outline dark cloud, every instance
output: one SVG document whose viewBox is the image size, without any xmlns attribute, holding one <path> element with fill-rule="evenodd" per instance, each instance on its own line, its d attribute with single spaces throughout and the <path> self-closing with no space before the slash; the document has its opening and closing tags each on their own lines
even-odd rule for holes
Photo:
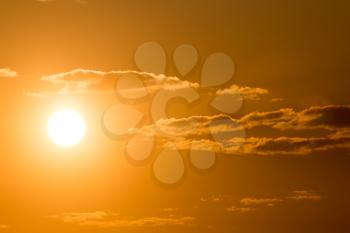
<svg viewBox="0 0 350 233">
<path fill-rule="evenodd" d="M 116 93 L 115 84 L 116 81 L 122 78 L 132 78 L 140 80 L 141 85 L 135 86 L 131 86 L 118 90 L 122 92 L 124 91 L 135 92 L 140 91 L 140 89 L 144 89 L 145 91 L 152 92 L 159 90 L 179 90 L 189 88 L 198 88 L 199 84 L 181 80 L 176 77 L 170 77 L 163 75 L 156 75 L 151 73 L 132 71 L 109 71 L 109 72 L 81 69 L 76 69 L 71 71 L 43 76 L 41 80 L 52 84 L 60 86 L 60 89 L 56 92 L 51 93 L 45 90 L 41 91 L 33 91 L 27 92 L 32 96 L 36 96 L 62 94 L 91 93 L 91 94 L 102 93 Z"/>
<path fill-rule="evenodd" d="M 239 132 L 243 130 L 236 120 L 229 116 L 224 114 L 218 114 L 220 115 L 208 116 L 193 116 L 185 118 L 173 118 L 161 119 L 157 121 L 151 125 L 147 125 L 136 131 L 142 132 L 142 133 L 155 136 L 160 135 L 167 135 L 171 137 L 187 138 L 198 139 L 207 139 L 210 135 L 214 135 L 213 136 L 222 134 L 235 133 Z"/>
<path fill-rule="evenodd" d="M 296 111 L 290 108 L 282 109 L 276 111 L 266 112 L 255 112 L 251 113 L 240 119 L 240 123 L 242 123 L 246 128 L 250 128 L 258 126 L 270 126 L 274 128 L 286 130 L 287 129 L 292 129 L 296 130 L 301 129 L 316 129 L 337 130 L 350 127 L 350 106 L 344 105 L 330 105 L 328 106 L 319 106 L 311 107 L 302 111 Z"/>
<path fill-rule="evenodd" d="M 337 149 L 350 149 L 350 137 L 335 137 L 330 137 L 308 138 L 296 137 L 260 138 L 256 137 L 240 138 L 232 138 L 224 141 L 202 140 L 180 140 L 165 144 L 165 146 L 169 145 L 169 149 L 173 145 L 182 150 L 204 150 L 213 151 L 217 153 L 222 153 L 236 155 L 256 155 L 267 156 L 290 155 L 308 155 L 314 152 L 327 151 Z"/>
<path fill-rule="evenodd" d="M 345 128 L 350 127 L 350 106 L 343 106 L 329 105 L 331 106 L 317 107 L 313 107 L 305 110 L 300 113 L 299 121 L 298 123 L 307 127 L 322 127 L 330 129 L 334 129 Z"/>
<path fill-rule="evenodd" d="M 242 147 L 242 151 L 249 154 L 272 155 L 305 155 L 310 154 L 317 151 L 323 151 L 335 149 L 350 149 L 350 137 L 336 137 L 330 136 L 328 137 L 311 138 L 293 137 L 264 138 L 248 138 Z"/>
</svg>

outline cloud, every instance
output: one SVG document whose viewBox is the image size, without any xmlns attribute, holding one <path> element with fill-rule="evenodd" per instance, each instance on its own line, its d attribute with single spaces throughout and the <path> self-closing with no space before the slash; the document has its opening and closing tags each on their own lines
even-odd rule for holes
<svg viewBox="0 0 350 233">
<path fill-rule="evenodd" d="M 235 205 L 232 205 L 226 209 L 228 212 L 247 213 L 267 208 L 271 208 L 276 207 L 277 204 L 282 205 L 292 201 L 321 201 L 321 196 L 314 191 L 310 190 L 304 190 L 300 191 L 293 191 L 291 195 L 284 196 L 276 198 L 276 197 L 261 198 L 251 197 L 245 197 L 239 200 L 239 203 Z"/>
<path fill-rule="evenodd" d="M 230 206 L 232 207 L 228 207 L 226 210 L 229 212 L 247 213 L 252 212 L 257 210 L 256 208 L 248 207 L 242 207 Z"/>
<path fill-rule="evenodd" d="M 87 88 L 93 85 L 93 84 L 97 84 L 101 82 L 104 77 L 110 74 L 112 74 L 115 72 L 104 72 L 92 70 L 77 69 L 72 71 L 68 72 L 59 73 L 45 76 L 42 77 L 41 80 L 49 82 L 53 84 L 64 85 L 69 85 L 73 87 L 80 88 Z"/>
<path fill-rule="evenodd" d="M 143 126 L 139 131 L 149 135 L 157 135 L 163 132 L 169 132 L 172 136 L 185 138 L 190 137 L 195 138 L 199 136 L 207 136 L 213 134 L 232 133 L 242 130 L 242 128 L 247 129 L 253 128 L 259 126 L 270 126 L 276 128 L 286 128 L 279 125 L 285 125 L 289 122 L 293 122 L 296 118 L 297 114 L 291 109 L 280 109 L 280 110 L 268 112 L 253 112 L 239 119 L 235 119 L 230 116 L 225 114 L 221 114 L 210 116 L 193 116 L 182 118 L 172 118 L 160 119 L 153 124 Z"/>
<path fill-rule="evenodd" d="M 243 124 L 247 128 L 251 128 L 259 126 L 270 126 L 274 128 L 283 130 L 292 129 L 296 130 L 305 129 L 314 129 L 337 130 L 346 128 L 350 128 L 350 106 L 346 105 L 330 105 L 326 106 L 319 106 L 311 107 L 307 109 L 300 111 L 296 111 L 290 108 L 282 109 L 276 111 L 264 112 L 254 112 L 249 114 L 242 118 L 239 122 Z"/>
<path fill-rule="evenodd" d="M 13 78 L 18 76 L 18 73 L 17 72 L 12 70 L 8 68 L 0 68 L 0 78 Z"/>
<path fill-rule="evenodd" d="M 280 203 L 284 200 L 277 198 L 244 198 L 240 200 L 240 203 L 246 206 L 259 205 L 265 205 L 270 207 L 274 206 L 278 203 Z"/>
<path fill-rule="evenodd" d="M 108 94 L 115 93 L 114 87 L 115 87 L 114 83 L 107 83 L 111 80 L 115 82 L 123 78 L 138 78 L 142 83 L 135 86 L 130 85 L 127 89 L 122 90 L 118 89 L 119 92 L 131 92 L 140 91 L 140 89 L 145 89 L 151 93 L 160 90 L 179 90 L 189 88 L 198 88 L 200 87 L 198 83 L 191 82 L 174 77 L 167 76 L 163 74 L 158 75 L 150 73 L 135 71 L 107 71 L 109 72 L 84 69 L 75 69 L 75 70 L 43 76 L 40 80 L 56 85 L 61 86 L 61 89 L 57 92 L 50 93 L 46 91 L 32 91 L 29 93 L 37 93 L 37 95 L 28 95 L 33 97 L 40 96 L 44 93 L 49 96 L 59 94 L 80 94 L 84 93 L 95 94 L 107 93 Z M 218 90 L 216 94 L 220 96 L 223 95 L 233 95 L 238 92 L 244 99 L 259 100 L 260 96 L 268 93 L 267 89 L 247 87 L 247 86 L 242 87 L 234 85 L 227 89 Z M 104 87 L 103 84 L 110 84 L 108 85 Z"/>
<path fill-rule="evenodd" d="M 221 195 L 211 195 L 213 196 L 205 197 L 201 197 L 200 200 L 202 202 L 222 202 L 226 200 L 227 198 L 227 196 Z"/>
<path fill-rule="evenodd" d="M 240 148 L 236 150 L 235 154 L 253 154 L 266 156 L 271 155 L 307 155 L 317 151 L 325 151 L 335 149 L 350 149 L 350 137 L 317 137 L 313 138 L 291 137 L 265 138 L 259 138 L 251 137 L 247 138 Z M 230 152 L 230 148 L 226 148 L 226 152 Z"/>
<path fill-rule="evenodd" d="M 327 106 L 317 106 L 298 111 L 291 108 L 285 108 L 273 111 L 263 112 L 252 112 L 237 120 L 226 114 L 220 114 L 212 116 L 192 116 L 184 118 L 171 118 L 161 119 L 150 125 L 145 125 L 140 128 L 128 130 L 132 134 L 142 134 L 159 137 L 163 147 L 176 147 L 181 150 L 211 151 L 220 153 L 240 155 L 260 155 L 264 156 L 281 155 L 307 155 L 319 151 L 325 151 L 335 149 L 350 149 L 350 106 L 342 105 L 329 105 Z M 104 93 L 110 94 L 116 92 L 110 87 L 117 81 L 117 89 L 120 80 L 124 78 L 127 80 L 136 79 L 141 82 L 131 82 L 138 85 L 120 85 L 123 91 L 136 93 L 143 89 L 150 93 L 160 90 L 167 90 L 172 91 L 193 88 L 199 88 L 199 84 L 180 80 L 179 78 L 134 71 L 113 71 L 107 72 L 82 69 L 77 69 L 72 71 L 43 76 L 41 80 L 62 87 L 54 94 L 89 93 Z M 269 127 L 278 130 L 313 130 L 320 129 L 331 131 L 330 135 L 323 136 L 295 137 L 272 137 L 263 135 L 246 137 L 246 131 L 259 126 Z M 218 95 L 229 94 L 238 90 L 249 99 L 257 99 L 260 95 L 269 93 L 266 89 L 259 88 L 241 87 L 234 85 L 229 88 L 217 91 Z M 44 98 L 53 94 L 47 91 L 38 92 L 30 91 L 26 95 L 38 98 Z"/>
<path fill-rule="evenodd" d="M 171 212 L 176 212 L 180 210 L 181 209 L 177 208 L 167 207 L 169 208 L 164 208 L 163 211 L 166 212 L 173 213 Z"/>
<path fill-rule="evenodd" d="M 147 125 L 139 129 L 134 129 L 145 134 L 154 136 L 161 135 L 165 133 L 172 137 L 189 138 L 200 138 L 205 137 L 209 135 L 214 135 L 226 133 L 235 133 L 242 130 L 242 128 L 237 121 L 228 115 L 222 114 L 211 116 L 192 116 L 185 118 L 171 118 L 161 119 L 157 121 L 152 125 Z"/>
<path fill-rule="evenodd" d="M 276 111 L 264 112 L 255 112 L 247 115 L 239 119 L 234 119 L 227 115 L 221 114 L 213 116 L 194 116 L 186 118 L 176 119 L 172 118 L 159 120 L 154 125 L 143 127 L 141 132 L 162 137 L 162 132 L 171 132 L 171 138 L 164 137 L 163 142 L 165 147 L 176 147 L 181 150 L 189 150 L 210 151 L 221 153 L 240 155 L 260 155 L 264 156 L 283 155 L 307 155 L 315 152 L 326 151 L 336 149 L 350 149 L 350 110 L 349 106 L 326 106 L 324 107 L 313 107 L 297 112 L 292 109 L 281 109 Z M 281 130 L 324 129 L 332 132 L 326 136 L 290 137 L 266 137 L 259 135 L 259 137 L 250 136 L 246 138 L 244 131 L 259 126 L 267 126 Z"/>
<path fill-rule="evenodd" d="M 314 152 L 327 151 L 337 149 L 350 149 L 350 137 L 323 137 L 313 138 L 291 137 L 283 137 L 271 138 L 265 137 L 261 138 L 255 137 L 242 138 L 239 137 L 226 140 L 218 141 L 209 140 L 175 139 L 173 138 L 163 145 L 168 148 L 176 147 L 181 150 L 189 150 L 210 151 L 218 153 L 222 153 L 241 156 L 246 155 L 274 156 L 285 155 L 293 156 L 294 155 L 308 155 Z"/>
<path fill-rule="evenodd" d="M 109 214 L 105 212 L 100 211 L 96 211 L 97 212 L 74 213 L 76 212 L 66 213 L 61 214 L 63 215 L 49 216 L 52 218 L 58 218 L 67 223 L 81 223 L 83 224 L 91 221 L 95 221 L 102 220 L 109 216 Z"/>
<path fill-rule="evenodd" d="M 251 128 L 259 126 L 271 126 L 275 128 L 283 128 L 279 125 L 282 125 L 286 123 L 291 122 L 295 119 L 297 115 L 295 111 L 293 109 L 289 108 L 284 108 L 286 109 L 281 109 L 273 111 L 265 112 L 253 112 L 243 117 L 238 121 L 246 127 L 244 128 Z"/>
<path fill-rule="evenodd" d="M 174 90 L 191 87 L 196 88 L 200 85 L 197 83 L 192 83 L 187 81 L 183 81 L 176 77 L 170 77 L 163 75 L 156 75 L 151 73 L 132 71 L 113 71 L 107 72 L 91 70 L 77 69 L 72 71 L 63 73 L 54 74 L 42 77 L 42 80 L 50 82 L 54 84 L 61 84 L 75 88 L 88 88 L 94 85 L 99 84 L 109 78 L 119 78 L 124 77 L 128 78 L 133 77 L 139 78 L 144 84 L 145 87 L 150 90 L 160 90 L 158 89 Z M 134 87 L 130 87 L 130 89 L 134 89 Z"/>
<path fill-rule="evenodd" d="M 220 153 L 239 155 L 259 155 L 263 156 L 286 155 L 307 155 L 315 152 L 326 151 L 336 149 L 350 149 L 350 130 L 347 128 L 350 117 L 345 119 L 342 114 L 346 115 L 349 108 L 345 106 L 328 106 L 324 107 L 314 107 L 298 112 L 296 112 L 291 109 L 283 109 L 276 111 L 249 114 L 239 119 L 234 119 L 227 115 L 222 114 L 211 116 L 193 116 L 185 118 L 176 118 L 161 119 L 151 125 L 147 125 L 140 128 L 131 130 L 131 132 L 160 137 L 162 146 L 168 148 L 173 148 L 175 145 L 178 150 L 187 150 L 210 151 Z M 268 137 L 260 135 L 256 137 L 253 135 L 246 137 L 245 130 L 262 125 L 267 126 L 282 130 L 319 129 L 333 130 L 331 134 L 324 136 L 292 137 Z"/>
<path fill-rule="evenodd" d="M 303 111 L 299 112 L 297 119 L 292 122 L 292 126 L 296 125 L 300 125 L 301 127 L 310 128 L 322 128 L 332 130 L 343 128 L 347 128 L 350 127 L 350 106 L 342 105 L 328 105 L 330 106 L 318 107 L 312 107 Z"/>
<path fill-rule="evenodd" d="M 80 213 L 76 212 L 70 213 L 65 213 L 58 215 L 50 216 L 47 218 L 57 219 L 65 223 L 74 224 L 81 226 L 86 226 L 104 228 L 127 228 L 150 227 L 155 227 L 178 226 L 192 226 L 196 220 L 192 217 L 186 216 L 185 217 L 181 216 L 175 217 L 176 216 L 164 217 L 154 217 L 132 218 L 128 218 L 115 213 L 109 213 L 101 211 L 97 212 L 92 212 Z"/>
<path fill-rule="evenodd" d="M 293 191 L 293 195 L 287 198 L 298 201 L 319 201 L 323 198 L 322 197 L 314 192 L 315 191 L 309 190 L 303 190 L 301 191 Z"/>
<path fill-rule="evenodd" d="M 115 94 L 117 89 L 119 93 L 131 95 L 140 92 L 145 92 L 152 93 L 158 90 L 166 90 L 173 91 L 191 88 L 198 88 L 200 84 L 181 80 L 176 77 L 171 77 L 163 75 L 156 75 L 151 73 L 132 71 L 111 71 L 107 72 L 101 71 L 82 69 L 76 69 L 71 71 L 42 76 L 41 81 L 47 82 L 60 87 L 58 91 L 53 92 L 41 91 L 31 91 L 28 93 L 35 93 L 39 94 L 44 93 L 49 96 L 51 95 L 64 94 Z M 116 81 L 122 85 L 115 85 Z"/>
<path fill-rule="evenodd" d="M 281 98 L 273 98 L 272 97 L 271 102 L 281 102 L 285 99 Z"/>
<path fill-rule="evenodd" d="M 273 207 L 285 201 L 281 198 L 260 198 L 246 197 L 239 200 L 239 206 L 235 205 L 228 207 L 226 210 L 230 212 L 245 213 L 253 212 L 258 210 L 262 208 L 271 207 Z"/>
<path fill-rule="evenodd" d="M 232 85 L 231 87 L 225 89 L 221 89 L 216 92 L 217 95 L 235 95 L 239 94 L 241 95 L 243 99 L 254 100 L 260 100 L 260 96 L 268 94 L 269 92 L 268 90 L 261 88 L 256 88 L 245 86 Z"/>
</svg>

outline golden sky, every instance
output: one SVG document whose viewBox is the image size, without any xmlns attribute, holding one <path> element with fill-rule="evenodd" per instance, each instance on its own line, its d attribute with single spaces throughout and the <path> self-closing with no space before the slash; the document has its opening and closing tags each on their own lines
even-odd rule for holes
<svg viewBox="0 0 350 233">
<path fill-rule="evenodd" d="M 350 3 L 346 1 L 287 0 L 283 1 L 233 0 L 170 1 L 150 0 L 0 0 L 0 95 L 1 103 L 0 140 L 0 232 L 27 233 L 177 232 L 302 233 L 350 232 L 350 202 L 350 114 L 349 95 L 350 33 Z M 77 144 L 67 147 L 55 144 L 49 134 L 48 123 L 54 114 L 66 109 L 77 112 L 85 124 L 85 133 Z M 64 134 L 62 140 L 69 138 L 73 134 Z"/>
</svg>

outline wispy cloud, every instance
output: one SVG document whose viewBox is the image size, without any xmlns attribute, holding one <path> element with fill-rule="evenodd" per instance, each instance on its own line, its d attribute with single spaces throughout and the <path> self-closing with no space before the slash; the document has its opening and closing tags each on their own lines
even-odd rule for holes
<svg viewBox="0 0 350 233">
<path fill-rule="evenodd" d="M 226 210 L 229 212 L 247 213 L 252 212 L 257 210 L 256 208 L 248 207 L 244 207 L 230 206 L 232 207 L 228 207 Z"/>
<path fill-rule="evenodd" d="M 191 88 L 198 88 L 200 84 L 187 81 L 183 81 L 176 77 L 171 77 L 163 75 L 157 75 L 150 73 L 131 71 L 109 71 L 107 72 L 94 70 L 80 69 L 76 69 L 71 71 L 47 75 L 41 77 L 41 80 L 45 82 L 50 83 L 58 87 L 58 91 L 50 92 L 46 90 L 38 90 L 27 92 L 30 93 L 35 93 L 40 96 L 39 94 L 43 93 L 48 96 L 52 95 L 63 94 L 116 94 L 118 92 L 130 95 L 141 92 L 152 93 L 158 90 L 166 90 L 173 91 Z M 123 81 L 122 85 L 116 86 L 115 83 L 121 80 Z"/>
<path fill-rule="evenodd" d="M 154 217 L 128 218 L 116 213 L 109 213 L 101 211 L 96 212 L 90 212 L 80 213 L 76 212 L 72 213 L 65 213 L 48 217 L 48 218 L 55 219 L 59 220 L 65 223 L 74 224 L 81 226 L 86 226 L 104 228 L 127 228 L 150 227 L 155 227 L 178 226 L 191 226 L 195 223 L 195 218 L 188 216 L 184 216 Z"/>
<path fill-rule="evenodd" d="M 233 151 L 229 148 L 224 148 L 228 153 L 241 154 L 253 154 L 266 156 L 267 155 L 306 155 L 310 154 L 314 152 L 325 151 L 335 149 L 350 149 L 350 137 L 335 137 L 331 136 L 329 137 L 318 137 L 312 138 L 292 137 L 264 138 L 251 137 L 246 139 L 242 145 L 238 150 Z"/>
<path fill-rule="evenodd" d="M 221 89 L 216 92 L 217 95 L 235 95 L 239 94 L 241 95 L 243 99 L 252 100 L 259 100 L 261 99 L 261 95 L 265 95 L 269 93 L 269 92 L 267 89 L 244 86 L 233 85 L 228 88 L 225 89 Z"/>
<path fill-rule="evenodd" d="M 239 200 L 239 203 L 231 206 L 226 209 L 226 210 L 230 212 L 245 213 L 253 212 L 259 210 L 267 208 L 272 208 L 277 206 L 278 205 L 282 205 L 287 202 L 296 201 L 321 201 L 322 199 L 321 195 L 317 194 L 315 191 L 309 190 L 302 190 L 300 191 L 294 191 L 293 190 L 292 195 L 288 195 L 280 197 L 266 197 L 262 198 L 252 197 L 245 197 Z"/>
<path fill-rule="evenodd" d="M 226 140 L 219 141 L 209 140 L 204 140 L 180 139 L 174 140 L 173 138 L 163 145 L 170 148 L 174 146 L 181 150 L 190 150 L 212 151 L 218 153 L 222 153 L 236 155 L 240 156 L 245 155 L 257 155 L 266 156 L 291 155 L 289 156 L 298 155 L 307 155 L 315 152 L 326 151 L 336 149 L 350 149 L 350 137 L 326 137 L 312 138 L 290 137 L 267 138 L 267 137 L 262 138 L 254 137 L 242 138 L 233 138 Z"/>
<path fill-rule="evenodd" d="M 17 72 L 12 70 L 8 68 L 0 68 L 0 78 L 13 78 L 18 76 L 18 73 Z"/>
<path fill-rule="evenodd" d="M 247 197 L 240 200 L 240 203 L 246 206 L 259 205 L 264 205 L 272 207 L 273 206 L 278 203 L 280 203 L 284 200 L 277 198 L 251 198 Z"/>
<path fill-rule="evenodd" d="M 250 128 L 260 126 L 270 126 L 274 128 L 279 129 L 285 130 L 290 129 L 298 130 L 303 129 L 316 129 L 337 130 L 350 127 L 350 106 L 346 105 L 330 105 L 326 106 L 316 106 L 300 111 L 296 111 L 290 108 L 275 110 L 277 111 L 263 112 L 255 112 L 251 113 L 240 119 L 240 123 L 242 123 L 246 128 Z"/>
<path fill-rule="evenodd" d="M 289 196 L 288 198 L 293 200 L 300 201 L 319 201 L 323 198 L 312 190 L 302 190 L 300 191 L 293 191 L 293 195 Z"/>
<path fill-rule="evenodd" d="M 227 196 L 221 195 L 211 195 L 213 196 L 205 197 L 201 197 L 200 200 L 202 202 L 222 202 L 226 200 L 227 200 Z"/>
<path fill-rule="evenodd" d="M 201 87 L 198 83 L 187 81 L 174 76 L 158 75 L 150 73 L 135 71 L 101 71 L 85 69 L 76 69 L 68 72 L 57 73 L 43 76 L 40 80 L 62 87 L 57 91 L 53 92 L 49 92 L 45 90 L 40 91 L 36 90 L 27 93 L 37 93 L 34 95 L 28 95 L 34 97 L 39 96 L 39 99 L 44 94 L 47 96 L 61 94 L 87 94 L 116 93 L 116 84 L 109 81 L 117 82 L 122 78 L 128 78 L 132 79 L 136 78 L 140 80 L 141 84 L 137 82 L 135 83 L 130 82 L 127 88 L 118 89 L 118 92 L 122 93 L 129 92 L 129 93 L 142 91 L 144 89 L 151 93 L 160 90 L 182 90 L 188 88 L 197 89 Z M 229 88 L 217 91 L 216 95 L 220 96 L 225 95 L 240 95 L 242 99 L 255 100 L 259 100 L 261 95 L 269 94 L 268 90 L 261 88 L 256 88 L 234 85 Z"/>
<path fill-rule="evenodd" d="M 192 116 L 185 118 L 172 118 L 162 119 L 158 120 L 155 124 L 151 125 L 147 125 L 138 130 L 141 132 L 150 135 L 160 135 L 164 132 L 168 132 L 171 136 L 184 138 L 188 137 L 199 138 L 199 136 L 208 136 L 214 134 L 219 134 L 224 132 L 229 133 L 234 133 L 243 129 L 238 123 L 239 122 L 228 115 L 222 114 L 218 115 L 210 116 Z"/>
</svg>

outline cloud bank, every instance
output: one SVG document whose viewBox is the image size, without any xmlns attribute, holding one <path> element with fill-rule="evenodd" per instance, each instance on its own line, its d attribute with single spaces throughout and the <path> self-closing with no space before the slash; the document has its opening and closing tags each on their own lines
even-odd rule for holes
<svg viewBox="0 0 350 233">
<path fill-rule="evenodd" d="M 175 119 L 176 118 L 161 119 L 151 125 L 147 125 L 133 131 L 137 133 L 158 137 L 162 139 L 163 146 L 170 148 L 175 146 L 181 150 L 197 150 L 238 155 L 260 155 L 264 156 L 285 155 L 307 155 L 314 152 L 327 151 L 335 149 L 350 149 L 350 106 L 345 106 L 329 105 L 331 106 L 313 107 L 300 111 L 296 111 L 292 109 L 281 109 L 276 111 L 266 112 L 253 112 L 239 119 L 235 119 L 228 115 L 222 114 L 211 116 L 193 116 L 185 118 Z M 252 135 L 246 137 L 246 131 L 259 126 L 263 126 L 282 131 L 290 130 L 294 131 L 323 129 L 329 132 L 327 135 L 319 137 L 315 132 L 315 136 L 304 137 L 300 136 L 290 137 L 280 137 L 256 136 Z"/>
</svg>

